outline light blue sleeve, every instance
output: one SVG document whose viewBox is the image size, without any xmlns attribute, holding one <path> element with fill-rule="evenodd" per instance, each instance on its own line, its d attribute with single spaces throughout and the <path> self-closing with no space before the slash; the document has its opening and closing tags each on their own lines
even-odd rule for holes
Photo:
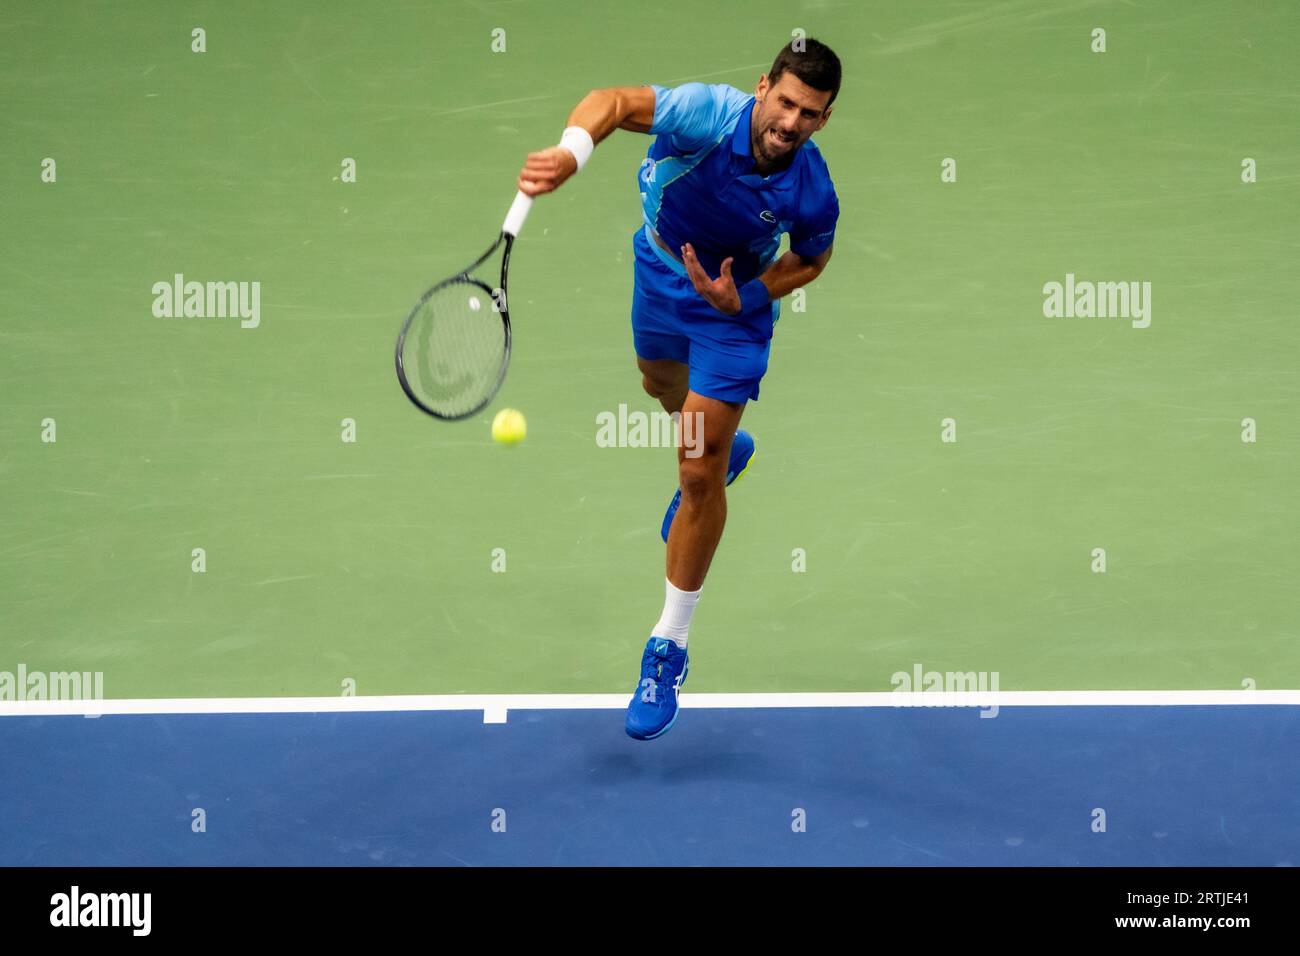
<svg viewBox="0 0 1300 956">
<path fill-rule="evenodd" d="M 656 99 L 653 122 L 649 132 L 656 135 L 670 134 L 676 147 L 686 152 L 691 152 L 713 141 L 722 130 L 728 118 L 739 104 L 747 101 L 748 96 L 725 84 L 706 85 L 696 81 L 672 88 L 652 84 Z"/>
</svg>

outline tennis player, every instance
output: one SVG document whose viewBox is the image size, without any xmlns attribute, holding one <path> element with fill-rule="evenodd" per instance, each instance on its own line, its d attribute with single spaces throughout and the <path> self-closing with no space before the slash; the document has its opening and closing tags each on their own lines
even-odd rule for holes
<svg viewBox="0 0 1300 956">
<path fill-rule="evenodd" d="M 754 455 L 754 439 L 738 427 L 746 402 L 758 399 L 781 297 L 816 279 L 830 260 L 839 204 L 824 158 L 810 137 L 827 123 L 841 82 L 841 62 L 827 46 L 810 38 L 785 46 L 751 95 L 727 85 L 617 87 L 590 92 L 573 110 L 559 145 L 528 155 L 517 185 L 530 197 L 553 191 L 584 166 L 596 145 L 618 128 L 655 136 L 638 173 L 644 219 L 633 235 L 634 277 L 631 318 L 634 347 L 645 390 L 669 412 L 680 412 L 679 485 L 663 521 L 662 534 L 667 544 L 665 605 L 643 652 L 640 677 L 626 715 L 626 732 L 635 739 L 654 739 L 671 728 L 678 713 L 678 692 L 688 673 L 688 628 L 726 519 L 726 487 L 742 475 Z M 781 235 L 790 235 L 789 251 L 777 257 Z"/>
</svg>

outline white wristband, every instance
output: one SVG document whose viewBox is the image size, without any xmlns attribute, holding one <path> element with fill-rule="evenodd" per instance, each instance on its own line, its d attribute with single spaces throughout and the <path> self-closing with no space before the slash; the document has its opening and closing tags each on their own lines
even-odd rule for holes
<svg viewBox="0 0 1300 956">
<path fill-rule="evenodd" d="M 577 171 L 581 171 L 593 152 L 595 144 L 589 132 L 580 126 L 570 126 L 565 129 L 558 145 L 570 151 L 576 159 Z"/>
</svg>

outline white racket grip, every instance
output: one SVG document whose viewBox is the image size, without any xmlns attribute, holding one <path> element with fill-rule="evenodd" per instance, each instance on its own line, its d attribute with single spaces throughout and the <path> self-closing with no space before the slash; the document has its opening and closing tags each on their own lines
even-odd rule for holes
<svg viewBox="0 0 1300 956">
<path fill-rule="evenodd" d="M 517 237 L 533 203 L 533 198 L 519 191 L 514 200 L 504 221 L 502 231 L 513 237 Z"/>
</svg>

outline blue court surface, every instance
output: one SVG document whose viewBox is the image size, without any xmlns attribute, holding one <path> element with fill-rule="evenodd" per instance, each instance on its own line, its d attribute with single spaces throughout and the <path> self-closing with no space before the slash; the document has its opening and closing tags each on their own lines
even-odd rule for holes
<svg viewBox="0 0 1300 956">
<path fill-rule="evenodd" d="M 479 711 L 53 716 L 0 717 L 0 865 L 717 865 L 1292 865 L 1300 861 L 1300 763 L 1295 759 L 1300 707 L 1254 706 L 1004 706 L 993 720 L 970 708 L 690 708 L 667 737 L 646 744 L 629 740 L 615 710 L 511 710 L 505 722 L 487 724 Z"/>
</svg>

